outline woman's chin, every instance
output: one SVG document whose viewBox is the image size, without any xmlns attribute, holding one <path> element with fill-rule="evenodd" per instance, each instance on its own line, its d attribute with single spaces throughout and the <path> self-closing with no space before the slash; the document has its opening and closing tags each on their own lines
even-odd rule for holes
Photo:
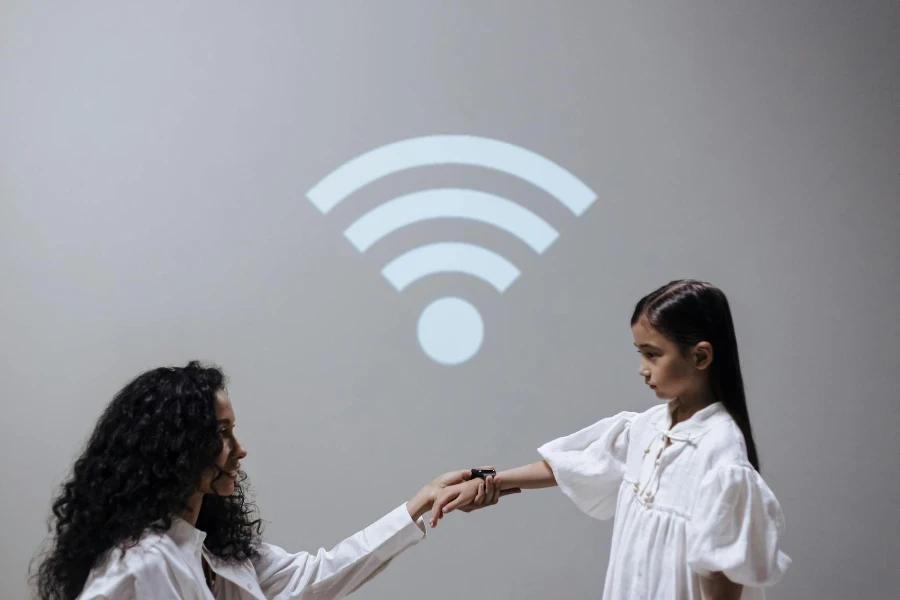
<svg viewBox="0 0 900 600">
<path fill-rule="evenodd" d="M 232 495 L 235 491 L 236 487 L 236 482 L 232 477 L 225 476 L 216 481 L 210 490 L 214 495 L 223 497 Z"/>
</svg>

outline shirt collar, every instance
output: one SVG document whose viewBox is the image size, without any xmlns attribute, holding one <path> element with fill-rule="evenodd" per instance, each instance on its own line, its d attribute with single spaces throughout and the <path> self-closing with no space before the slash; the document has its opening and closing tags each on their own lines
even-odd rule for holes
<svg viewBox="0 0 900 600">
<path fill-rule="evenodd" d="M 176 544 L 181 549 L 192 553 L 199 552 L 206 537 L 206 533 L 198 529 L 180 517 L 174 515 L 172 519 L 172 524 L 167 534 Z"/>
<path fill-rule="evenodd" d="M 698 411 L 685 421 L 680 422 L 670 429 L 671 413 L 675 407 L 675 403 L 669 403 L 666 411 L 660 411 L 652 423 L 653 427 L 659 432 L 674 440 L 687 441 L 699 437 L 705 433 L 714 425 L 731 417 L 721 402 L 715 402 Z"/>
</svg>

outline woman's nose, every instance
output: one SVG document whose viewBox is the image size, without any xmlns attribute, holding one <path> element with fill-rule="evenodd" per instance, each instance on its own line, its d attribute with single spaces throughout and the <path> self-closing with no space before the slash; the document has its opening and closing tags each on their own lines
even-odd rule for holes
<svg viewBox="0 0 900 600">
<path fill-rule="evenodd" d="M 239 459 L 242 459 L 246 457 L 248 453 L 244 446 L 238 441 L 235 449 L 234 456 Z"/>
</svg>

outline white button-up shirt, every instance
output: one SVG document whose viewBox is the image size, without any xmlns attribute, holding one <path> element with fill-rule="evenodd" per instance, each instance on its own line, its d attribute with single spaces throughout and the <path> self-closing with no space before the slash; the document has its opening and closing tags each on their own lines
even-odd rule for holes
<svg viewBox="0 0 900 600">
<path fill-rule="evenodd" d="M 166 533 L 147 533 L 135 547 L 123 552 L 116 548 L 92 569 L 78 600 L 279 600 L 315 598 L 321 600 L 342 598 L 376 575 L 396 556 L 425 537 L 424 519 L 414 522 L 404 504 L 361 531 L 346 539 L 330 550 L 321 549 L 314 555 L 306 552 L 290 553 L 274 545 L 261 543 L 258 558 L 230 564 L 209 553 L 203 545 L 206 534 L 180 518 L 174 520 L 171 528 Z M 201 555 L 217 575 L 215 594 L 210 590 L 204 578 Z"/>
</svg>

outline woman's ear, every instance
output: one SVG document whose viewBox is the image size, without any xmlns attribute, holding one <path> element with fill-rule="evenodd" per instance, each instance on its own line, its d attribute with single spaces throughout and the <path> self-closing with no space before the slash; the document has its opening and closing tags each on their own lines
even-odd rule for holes
<svg viewBox="0 0 900 600">
<path fill-rule="evenodd" d="M 713 349 L 710 343 L 704 341 L 697 344 L 694 348 L 692 355 L 693 362 L 696 369 L 701 370 L 707 369 L 713 360 Z"/>
</svg>

